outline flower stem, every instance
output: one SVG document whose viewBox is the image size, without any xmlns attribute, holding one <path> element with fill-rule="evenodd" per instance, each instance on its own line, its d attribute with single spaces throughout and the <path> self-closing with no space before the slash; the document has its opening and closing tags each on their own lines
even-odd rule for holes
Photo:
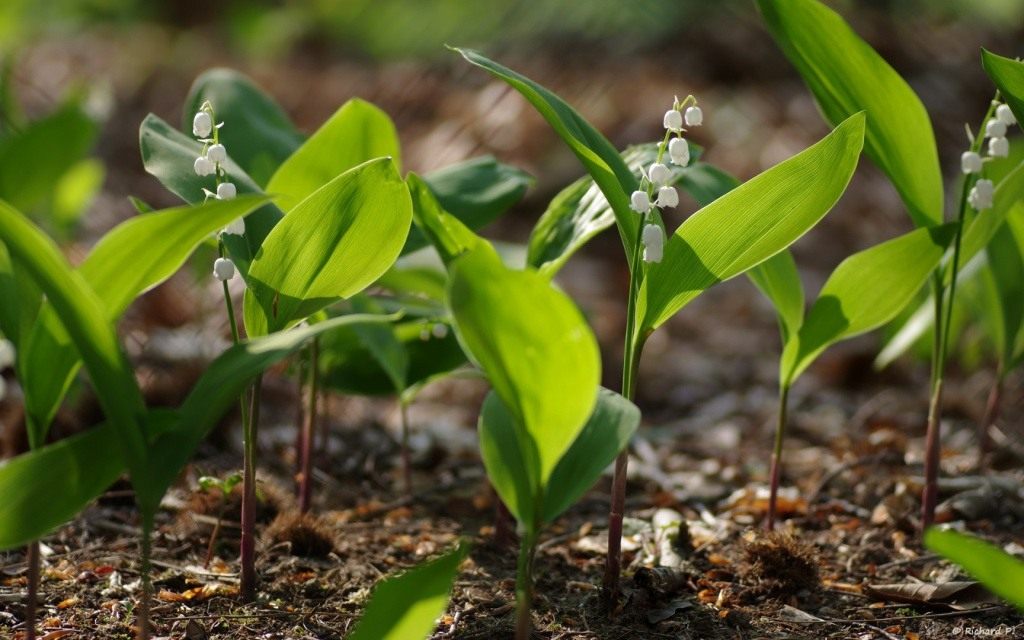
<svg viewBox="0 0 1024 640">
<path fill-rule="evenodd" d="M 40 567 L 41 561 L 39 540 L 33 540 L 26 549 L 26 558 L 28 566 L 27 585 L 28 591 L 26 599 L 25 624 L 26 628 L 25 640 L 36 640 L 36 624 L 38 601 L 38 594 L 40 582 Z"/>
<path fill-rule="evenodd" d="M 770 472 L 770 489 L 765 527 L 768 532 L 773 531 L 777 512 L 777 497 L 781 474 L 783 450 L 783 444 L 787 422 L 789 385 L 780 386 L 778 414 L 773 451 L 771 459 Z"/>
<path fill-rule="evenodd" d="M 989 468 L 992 445 L 989 431 L 999 418 L 1001 412 L 1002 394 L 1005 377 L 1005 370 L 1004 361 L 1001 357 L 997 365 L 996 374 L 987 400 L 985 412 L 979 427 L 979 448 L 978 469 L 982 472 L 986 472 Z"/>
<path fill-rule="evenodd" d="M 258 375 L 253 385 L 249 417 L 244 430 L 244 443 L 243 492 L 241 512 L 241 543 L 240 548 L 241 582 L 240 589 L 243 602 L 254 602 L 256 595 L 255 546 L 256 484 L 255 474 L 257 431 L 259 416 L 262 375 Z"/>
<path fill-rule="evenodd" d="M 411 455 L 409 441 L 410 433 L 409 414 L 409 404 L 404 397 L 399 399 L 401 424 L 401 456 L 403 480 L 404 491 L 407 496 L 412 496 L 412 484 Z"/>
<path fill-rule="evenodd" d="M 302 444 L 301 455 L 300 488 L 299 496 L 300 510 L 303 514 L 309 511 L 311 502 L 312 484 L 312 459 L 314 431 L 317 420 L 318 376 L 319 342 L 317 338 L 313 338 L 309 347 L 307 402 L 307 408 L 304 415 L 301 440 Z"/>
<path fill-rule="evenodd" d="M 149 640 L 151 636 L 151 621 L 150 617 L 152 593 L 151 566 L 152 540 L 154 525 L 154 515 L 150 513 L 143 513 L 142 520 L 141 563 L 142 594 L 138 604 L 137 625 L 137 640 Z"/>
<path fill-rule="evenodd" d="M 532 631 L 531 608 L 533 597 L 533 577 L 532 573 L 536 549 L 537 536 L 535 531 L 530 531 L 521 539 L 517 567 L 516 594 L 517 603 L 515 640 L 529 640 Z"/>
</svg>

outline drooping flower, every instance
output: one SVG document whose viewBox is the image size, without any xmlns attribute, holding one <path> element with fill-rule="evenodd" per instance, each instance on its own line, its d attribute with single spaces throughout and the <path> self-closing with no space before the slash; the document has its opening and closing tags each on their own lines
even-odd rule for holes
<svg viewBox="0 0 1024 640">
<path fill-rule="evenodd" d="M 982 169 L 982 159 L 980 155 L 973 151 L 965 151 L 961 157 L 961 169 L 964 174 L 973 174 L 980 173 Z"/>
<path fill-rule="evenodd" d="M 213 274 L 216 279 L 223 282 L 232 279 L 235 274 L 235 264 L 228 258 L 217 258 L 214 263 Z"/>
<path fill-rule="evenodd" d="M 642 232 L 642 241 L 644 246 L 643 257 L 644 262 L 649 263 L 657 263 L 661 262 L 663 256 L 664 238 L 664 233 L 660 226 L 652 223 L 645 226 Z"/>
<path fill-rule="evenodd" d="M 987 179 L 980 179 L 974 185 L 968 195 L 968 202 L 973 209 L 980 211 L 991 208 L 993 204 L 994 189 L 994 185 L 992 181 Z"/>
<path fill-rule="evenodd" d="M 998 118 L 990 118 L 986 124 L 985 133 L 986 137 L 993 138 L 1005 137 L 1007 130 L 1007 125 Z"/>
<path fill-rule="evenodd" d="M 431 333 L 435 338 L 440 339 L 447 337 L 449 330 L 447 325 L 443 323 L 437 323 L 432 326 Z"/>
<path fill-rule="evenodd" d="M 245 235 L 245 223 L 244 218 L 240 217 L 227 225 L 222 231 L 223 234 L 236 235 Z"/>
<path fill-rule="evenodd" d="M 659 189 L 655 205 L 662 208 L 668 207 L 673 208 L 679 204 L 679 197 L 678 192 L 675 187 L 669 186 L 664 186 Z"/>
<path fill-rule="evenodd" d="M 1008 139 L 1004 137 L 994 137 L 989 140 L 988 147 L 988 154 L 990 157 L 1005 158 L 1009 156 L 1009 146 Z"/>
<path fill-rule="evenodd" d="M 1017 123 L 1016 118 L 1011 109 L 1007 104 L 1000 104 L 996 109 L 995 113 L 998 120 L 1007 126 L 1011 126 Z"/>
<path fill-rule="evenodd" d="M 0 338 L 0 371 L 14 365 L 16 353 L 13 343 L 9 340 Z"/>
<path fill-rule="evenodd" d="M 199 156 L 194 163 L 194 170 L 197 175 L 203 177 L 211 175 L 216 171 L 216 165 L 207 156 Z"/>
<path fill-rule="evenodd" d="M 631 196 L 631 209 L 637 213 L 644 214 L 650 211 L 652 207 L 649 194 L 645 191 L 641 190 L 635 190 Z"/>
<path fill-rule="evenodd" d="M 217 199 L 224 200 L 230 200 L 236 197 L 237 193 L 235 185 L 229 182 L 224 182 L 217 185 L 216 195 Z"/>
<path fill-rule="evenodd" d="M 200 111 L 195 114 L 193 121 L 193 133 L 196 138 L 206 138 L 212 133 L 213 127 L 212 117 L 208 111 Z"/>
<path fill-rule="evenodd" d="M 688 143 L 685 139 L 678 137 L 671 140 L 668 147 L 669 155 L 672 163 L 681 166 L 687 166 L 690 160 L 690 152 Z"/>
<path fill-rule="evenodd" d="M 668 184 L 671 179 L 671 173 L 667 166 L 662 163 L 653 163 L 648 170 L 648 177 L 653 184 L 657 186 L 662 186 Z"/>
<path fill-rule="evenodd" d="M 695 127 L 702 125 L 703 115 L 701 108 L 698 106 L 691 106 L 686 109 L 685 116 L 685 122 L 687 126 Z"/>
<path fill-rule="evenodd" d="M 224 145 L 219 143 L 217 144 L 211 145 L 207 151 L 207 158 L 214 163 L 222 163 L 226 161 L 227 157 Z"/>
<path fill-rule="evenodd" d="M 683 127 L 683 115 L 676 109 L 670 109 L 664 114 L 663 121 L 663 125 L 665 129 L 675 132 L 681 131 Z"/>
</svg>

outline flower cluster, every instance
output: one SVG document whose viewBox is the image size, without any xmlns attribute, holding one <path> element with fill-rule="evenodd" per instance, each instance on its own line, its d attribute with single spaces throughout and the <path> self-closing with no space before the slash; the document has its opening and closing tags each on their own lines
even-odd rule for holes
<svg viewBox="0 0 1024 640">
<path fill-rule="evenodd" d="M 207 199 L 230 200 L 236 197 L 237 191 L 235 184 L 227 180 L 227 174 L 223 166 L 228 157 L 225 146 L 219 141 L 219 131 L 223 126 L 223 122 L 215 124 L 214 110 L 210 101 L 205 101 L 193 118 L 193 135 L 204 145 L 200 156 L 196 158 L 193 167 L 196 174 L 202 178 L 211 175 L 215 177 L 215 191 L 203 189 Z M 224 281 L 234 278 L 235 266 L 231 260 L 222 256 L 215 261 L 213 274 L 217 280 Z M 221 230 L 220 234 L 244 235 L 245 230 L 244 218 L 239 218 Z"/>
<path fill-rule="evenodd" d="M 994 116 L 985 123 L 984 137 L 988 139 L 987 155 L 989 159 L 1009 157 L 1009 143 L 1006 137 L 1008 128 L 1018 123 L 1009 106 L 1005 104 L 995 104 Z M 992 180 L 981 178 L 975 182 L 968 195 L 967 202 L 974 209 L 979 211 L 991 208 L 993 204 L 994 186 Z M 984 160 L 977 151 L 970 150 L 963 153 L 961 157 L 961 171 L 967 175 L 981 174 L 983 170 Z"/>
<path fill-rule="evenodd" d="M 679 204 L 679 196 L 675 187 L 671 186 L 672 172 L 663 161 L 666 151 L 671 163 L 680 167 L 686 167 L 690 161 L 689 144 L 682 135 L 686 128 L 700 126 L 703 121 L 703 112 L 692 95 L 681 101 L 676 98 L 671 109 L 664 114 L 663 125 L 667 133 L 659 145 L 657 159 L 645 172 L 641 167 L 641 184 L 630 196 L 630 208 L 641 216 L 641 240 L 643 247 L 643 260 L 648 263 L 660 262 L 662 258 L 665 235 L 661 225 L 654 223 L 644 224 L 649 213 L 655 208 L 673 208 Z"/>
</svg>

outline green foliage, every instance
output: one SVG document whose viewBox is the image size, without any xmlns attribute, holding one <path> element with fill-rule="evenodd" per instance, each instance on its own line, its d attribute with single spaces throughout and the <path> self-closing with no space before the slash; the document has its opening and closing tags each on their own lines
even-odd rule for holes
<svg viewBox="0 0 1024 640">
<path fill-rule="evenodd" d="M 991 287 L 991 309 L 986 314 L 990 328 L 990 336 L 994 343 L 996 353 L 1005 370 L 1013 367 L 1024 351 L 1024 333 L 1021 328 L 1024 324 L 1024 255 L 1024 209 L 1019 209 L 1019 215 L 1010 216 L 992 239 L 987 248 L 987 269 L 984 273 L 987 285 Z"/>
<path fill-rule="evenodd" d="M 834 126 L 854 114 L 863 111 L 868 115 L 864 151 L 891 180 L 907 206 L 916 225 L 923 227 L 941 223 L 943 219 L 943 183 L 933 131 L 927 112 L 917 95 L 892 67 L 858 36 L 840 16 L 817 0 L 758 0 L 758 5 L 769 29 L 786 56 L 796 68 L 814 95 L 826 119 Z"/>
<path fill-rule="evenodd" d="M 750 270 L 748 276 L 755 285 L 774 305 L 780 325 L 780 331 L 783 345 L 787 344 L 792 336 L 796 335 L 803 323 L 805 300 L 803 286 L 794 258 L 790 252 L 783 251 Z"/>
<path fill-rule="evenodd" d="M 0 331 L 21 351 L 24 338 L 30 333 L 43 298 L 41 291 L 33 279 L 25 273 L 16 260 L 10 256 L 4 244 L 0 241 L 0 299 L 7 303 L 0 305 Z"/>
<path fill-rule="evenodd" d="M 1024 562 L 1012 556 L 1001 549 L 976 537 L 951 530 L 931 528 L 925 532 L 924 540 L 925 546 L 959 565 L 992 592 L 1024 611 Z"/>
<path fill-rule="evenodd" d="M 1004 100 L 1010 107 L 1018 122 L 1024 122 L 1024 62 L 1003 57 L 982 49 L 982 64 L 989 77 L 999 90 Z"/>
<path fill-rule="evenodd" d="M 848 119 L 822 140 L 804 151 L 742 184 L 689 217 L 666 242 L 663 261 L 650 265 L 640 290 L 637 308 L 637 337 L 644 336 L 658 327 L 707 288 L 744 272 L 783 250 L 817 223 L 833 206 L 845 189 L 856 166 L 863 139 L 865 116 L 858 114 Z"/>
<path fill-rule="evenodd" d="M 408 191 L 391 159 L 381 158 L 369 161 L 345 172 L 303 200 L 274 228 L 253 260 L 248 276 L 244 311 L 246 328 L 250 336 L 261 336 L 287 327 L 338 300 L 356 294 L 375 281 L 393 264 L 405 242 L 412 216 Z"/>
<path fill-rule="evenodd" d="M 351 635 L 351 640 L 416 640 L 428 638 L 435 628 L 436 621 L 444 612 L 448 605 L 451 589 L 459 568 L 469 551 L 468 543 L 462 543 L 458 548 L 426 563 L 413 568 L 399 575 L 385 579 L 377 585 L 363 614 Z"/>
<path fill-rule="evenodd" d="M 456 217 L 443 210 L 437 198 L 426 182 L 415 173 L 409 173 L 406 180 L 413 207 L 413 218 L 418 228 L 434 247 L 444 264 L 450 268 L 451 262 L 460 255 L 481 245 L 481 239 Z"/>
</svg>

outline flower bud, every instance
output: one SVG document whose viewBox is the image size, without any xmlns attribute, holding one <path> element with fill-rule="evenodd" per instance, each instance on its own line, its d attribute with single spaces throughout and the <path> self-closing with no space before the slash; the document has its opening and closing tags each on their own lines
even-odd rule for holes
<svg viewBox="0 0 1024 640">
<path fill-rule="evenodd" d="M 990 118 L 986 124 L 985 135 L 990 138 L 1005 137 L 1007 130 L 1007 125 L 1003 122 L 996 118 Z"/>
<path fill-rule="evenodd" d="M 216 169 L 216 165 L 205 156 L 199 156 L 194 163 L 194 171 L 199 176 L 208 176 L 214 173 Z"/>
<path fill-rule="evenodd" d="M 695 127 L 702 125 L 703 115 L 701 108 L 697 106 L 690 106 L 685 113 L 685 122 L 687 126 Z"/>
<path fill-rule="evenodd" d="M 13 343 L 9 340 L 0 338 L 0 371 L 14 365 L 16 353 Z"/>
<path fill-rule="evenodd" d="M 447 325 L 443 323 L 437 323 L 432 326 L 431 332 L 434 337 L 440 339 L 447 337 L 449 329 Z"/>
<path fill-rule="evenodd" d="M 216 163 L 223 163 L 227 160 L 226 150 L 223 144 L 214 144 L 209 147 L 206 155 L 209 160 Z"/>
<path fill-rule="evenodd" d="M 642 234 L 642 240 L 644 247 L 643 258 L 644 262 L 651 263 L 661 262 L 663 255 L 664 233 L 659 225 L 655 224 L 647 224 L 644 228 Z"/>
<path fill-rule="evenodd" d="M 646 191 L 640 190 L 635 190 L 631 196 L 631 209 L 636 212 L 642 214 L 647 213 L 651 208 L 651 204 L 649 195 Z"/>
<path fill-rule="evenodd" d="M 1007 104 L 1000 104 L 996 109 L 996 118 L 1006 126 L 1011 126 L 1017 123 L 1016 118 L 1011 109 Z"/>
<path fill-rule="evenodd" d="M 662 208 L 668 207 L 673 208 L 679 204 L 679 197 L 678 192 L 673 186 L 664 186 L 659 189 L 655 205 Z"/>
<path fill-rule="evenodd" d="M 245 222 L 243 217 L 239 217 L 222 230 L 222 234 L 237 235 L 245 235 Z"/>
<path fill-rule="evenodd" d="M 690 153 L 689 146 L 686 140 L 682 138 L 673 138 L 669 143 L 668 149 L 671 161 L 675 164 L 681 166 L 686 166 L 690 160 Z"/>
<path fill-rule="evenodd" d="M 971 151 L 965 151 L 961 157 L 961 169 L 964 174 L 971 174 L 980 173 L 982 169 L 982 158 L 978 153 Z"/>
<path fill-rule="evenodd" d="M 994 190 L 994 186 L 991 180 L 983 179 L 979 179 L 972 188 L 968 196 L 968 202 L 972 208 L 979 211 L 991 208 L 993 203 Z"/>
<path fill-rule="evenodd" d="M 994 137 L 989 140 L 988 147 L 988 155 L 997 158 L 1006 158 L 1009 154 L 1009 148 L 1008 139 L 1004 137 Z"/>
<path fill-rule="evenodd" d="M 648 170 L 648 178 L 657 186 L 667 185 L 671 178 L 671 174 L 667 166 L 661 163 L 653 163 Z"/>
<path fill-rule="evenodd" d="M 236 197 L 237 193 L 235 185 L 229 182 L 224 182 L 217 185 L 216 197 L 221 200 L 230 200 Z"/>
<path fill-rule="evenodd" d="M 226 281 L 232 279 L 235 274 L 235 266 L 231 260 L 227 258 L 219 258 L 214 261 L 213 274 L 216 279 L 220 281 Z"/>
<path fill-rule="evenodd" d="M 680 131 L 683 126 L 683 116 L 677 109 L 670 109 L 664 114 L 663 123 L 664 128 L 673 131 Z"/>
<path fill-rule="evenodd" d="M 193 133 L 196 138 L 206 138 L 212 133 L 213 125 L 211 114 L 205 111 L 200 111 L 195 114 L 193 121 Z"/>
</svg>

